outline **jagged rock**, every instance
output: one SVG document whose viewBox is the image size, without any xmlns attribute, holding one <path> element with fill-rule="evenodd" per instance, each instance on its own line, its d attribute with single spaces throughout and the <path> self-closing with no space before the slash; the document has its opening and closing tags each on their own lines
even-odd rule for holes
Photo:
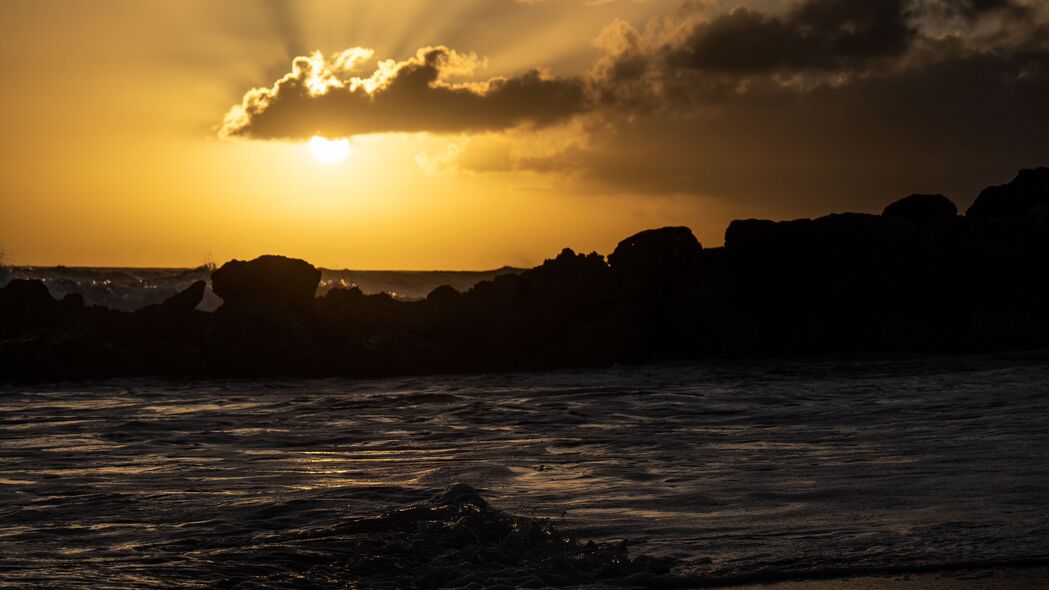
<svg viewBox="0 0 1049 590">
<path fill-rule="evenodd" d="M 250 261 L 235 260 L 228 262 L 212 273 L 212 287 L 215 293 L 228 304 L 236 304 L 252 299 L 262 298 L 283 303 L 294 308 L 303 308 L 312 305 L 321 276 L 320 271 L 305 261 L 281 256 L 265 255 Z"/>
<path fill-rule="evenodd" d="M 204 296 L 206 285 L 206 281 L 200 280 L 195 282 L 182 291 L 164 301 L 161 305 L 162 308 L 174 311 L 190 311 L 197 308 Z"/>
<path fill-rule="evenodd" d="M 941 194 L 914 194 L 894 202 L 885 208 L 882 215 L 888 217 L 897 217 L 909 220 L 919 226 L 925 226 L 934 218 L 943 216 L 952 217 L 957 215 L 957 207 L 951 200 Z"/>
<path fill-rule="evenodd" d="M 966 217 L 981 220 L 1026 215 L 1039 206 L 1049 204 L 1049 167 L 1021 170 L 1015 178 L 1008 184 L 989 187 L 983 190 L 966 213 Z"/>
<path fill-rule="evenodd" d="M 572 301 L 593 300 L 608 288 L 610 273 L 609 268 L 602 256 L 596 253 L 578 254 L 566 247 L 557 257 L 543 261 L 542 265 L 521 274 L 517 287 L 517 297 L 534 301 L 567 303 Z"/>
</svg>

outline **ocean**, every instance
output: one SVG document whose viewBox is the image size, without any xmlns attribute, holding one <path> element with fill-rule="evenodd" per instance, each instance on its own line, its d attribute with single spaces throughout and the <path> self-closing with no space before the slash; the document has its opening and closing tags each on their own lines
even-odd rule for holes
<svg viewBox="0 0 1049 590">
<path fill-rule="evenodd" d="M 500 511 L 539 518 L 585 542 L 627 543 L 631 554 L 671 558 L 678 576 L 726 583 L 1039 563 L 1049 560 L 1049 364 L 1034 359 L 973 357 L 729 362 L 496 375 L 415 377 L 379 380 L 213 381 L 132 380 L 0 388 L 0 588 L 286 588 L 399 587 L 401 583 L 344 578 L 338 564 L 347 558 L 348 522 L 370 522 L 387 511 L 424 502 L 454 483 L 468 483 Z M 373 549 L 381 555 L 395 531 Z"/>
</svg>

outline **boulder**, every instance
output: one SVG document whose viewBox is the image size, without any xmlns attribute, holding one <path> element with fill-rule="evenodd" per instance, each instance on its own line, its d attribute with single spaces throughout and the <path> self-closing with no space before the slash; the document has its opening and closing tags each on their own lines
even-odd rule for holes
<svg viewBox="0 0 1049 590">
<path fill-rule="evenodd" d="M 212 273 L 212 287 L 215 294 L 222 298 L 226 304 L 236 304 L 255 299 L 263 299 L 279 302 L 294 308 L 305 308 L 313 303 L 321 275 L 319 270 L 303 260 L 277 256 L 267 255 L 248 261 L 234 260 L 226 263 Z"/>
<path fill-rule="evenodd" d="M 5 287 L 0 290 L 0 330 L 14 328 L 23 329 L 35 327 L 48 323 L 56 319 L 56 313 L 61 307 L 60 303 L 53 298 L 47 287 L 42 281 L 33 279 L 14 279 Z"/>
<path fill-rule="evenodd" d="M 6 286 L 0 290 L 0 305 L 23 308 L 36 308 L 52 305 L 56 302 L 43 282 L 36 279 L 14 279 Z"/>
<path fill-rule="evenodd" d="M 5 287 L 0 290 L 0 334 L 9 331 L 20 333 L 36 332 L 47 329 L 63 322 L 63 318 L 67 315 L 63 304 L 53 298 L 44 282 L 38 280 L 14 279 Z"/>
<path fill-rule="evenodd" d="M 657 229 L 643 231 L 627 238 L 619 243 L 613 253 L 608 256 L 609 265 L 614 273 L 624 275 L 670 274 L 691 271 L 702 257 L 702 246 L 688 227 L 665 227 Z"/>
<path fill-rule="evenodd" d="M 966 217 L 974 219 L 991 219 L 1027 215 L 1040 206 L 1049 205 L 1049 167 L 1021 170 L 1016 177 L 1008 184 L 989 187 L 983 190 L 966 213 Z"/>
<path fill-rule="evenodd" d="M 775 246 L 786 232 L 787 224 L 798 224 L 807 222 L 811 220 L 796 220 L 789 222 L 778 222 L 762 219 L 732 220 L 725 231 L 725 249 L 732 252 L 768 251 Z"/>
<path fill-rule="evenodd" d="M 85 301 L 83 295 L 78 292 L 70 292 L 63 297 L 60 302 L 64 308 L 76 310 L 83 309 L 85 306 Z"/>
<path fill-rule="evenodd" d="M 430 304 L 440 306 L 445 306 L 457 304 L 462 301 L 462 294 L 452 286 L 448 285 L 441 285 L 430 292 L 426 297 L 425 301 Z"/>
<path fill-rule="evenodd" d="M 173 296 L 165 300 L 161 305 L 162 308 L 174 311 L 192 311 L 198 306 L 203 298 L 206 286 L 206 281 L 200 280 L 193 283 L 187 288 Z"/>
<path fill-rule="evenodd" d="M 881 216 L 902 218 L 908 220 L 923 228 L 933 219 L 940 217 L 953 217 L 957 215 L 957 207 L 951 200 L 941 194 L 914 194 L 896 201 L 887 206 Z"/>
</svg>

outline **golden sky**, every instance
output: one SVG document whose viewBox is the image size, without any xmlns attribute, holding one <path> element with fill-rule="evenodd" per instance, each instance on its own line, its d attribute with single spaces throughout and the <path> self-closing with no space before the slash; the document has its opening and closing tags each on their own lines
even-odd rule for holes
<svg viewBox="0 0 1049 590">
<path fill-rule="evenodd" d="M 301 257 L 325 267 L 369 269 L 475 269 L 534 264 L 566 247 L 606 253 L 633 231 L 665 225 L 688 225 L 706 246 L 720 245 L 727 222 L 740 217 L 788 218 L 845 210 L 878 212 L 890 200 L 915 192 L 944 192 L 965 208 L 983 185 L 1007 181 L 1019 167 L 1049 164 L 1049 39 L 1045 6 L 1031 0 L 874 0 L 862 3 L 834 0 L 709 2 L 545 0 L 348 1 L 344 0 L 8 0 L 0 27 L 0 243 L 12 263 L 42 265 L 187 266 L 272 253 Z M 349 154 L 335 163 L 322 162 L 309 149 L 313 135 L 349 139 Z"/>
</svg>

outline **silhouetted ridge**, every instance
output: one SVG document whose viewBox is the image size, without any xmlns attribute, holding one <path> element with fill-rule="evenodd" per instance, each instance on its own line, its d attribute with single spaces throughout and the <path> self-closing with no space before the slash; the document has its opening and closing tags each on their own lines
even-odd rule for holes
<svg viewBox="0 0 1049 590">
<path fill-rule="evenodd" d="M 967 211 L 966 216 L 973 219 L 991 219 L 1026 215 L 1032 213 L 1036 208 L 1049 206 L 1049 167 L 1021 170 L 1009 184 L 989 187 L 983 190 Z M 1049 214 L 1043 210 L 1042 215 Z"/>
<path fill-rule="evenodd" d="M 531 270 L 494 276 L 464 291 L 443 285 L 418 302 L 399 300 L 387 294 L 366 295 L 358 288 L 333 287 L 316 298 L 321 272 L 305 261 L 275 256 L 226 263 L 212 273 L 213 290 L 225 301 L 213 314 L 197 310 L 206 288 L 200 281 L 161 303 L 130 313 L 86 305 L 77 296 L 55 301 L 41 282 L 16 280 L 0 291 L 0 367 L 4 376 L 52 379 L 122 375 L 339 375 L 362 376 L 594 366 L 719 355 L 778 355 L 867 352 L 964 352 L 1049 347 L 1049 182 L 1049 168 L 1022 171 L 1012 183 L 984 190 L 966 217 L 943 195 L 912 195 L 888 205 L 882 215 L 843 213 L 791 221 L 737 220 L 727 227 L 724 247 L 704 249 L 688 228 L 670 227 L 643 231 L 622 241 L 608 257 L 565 250 Z"/>
</svg>

